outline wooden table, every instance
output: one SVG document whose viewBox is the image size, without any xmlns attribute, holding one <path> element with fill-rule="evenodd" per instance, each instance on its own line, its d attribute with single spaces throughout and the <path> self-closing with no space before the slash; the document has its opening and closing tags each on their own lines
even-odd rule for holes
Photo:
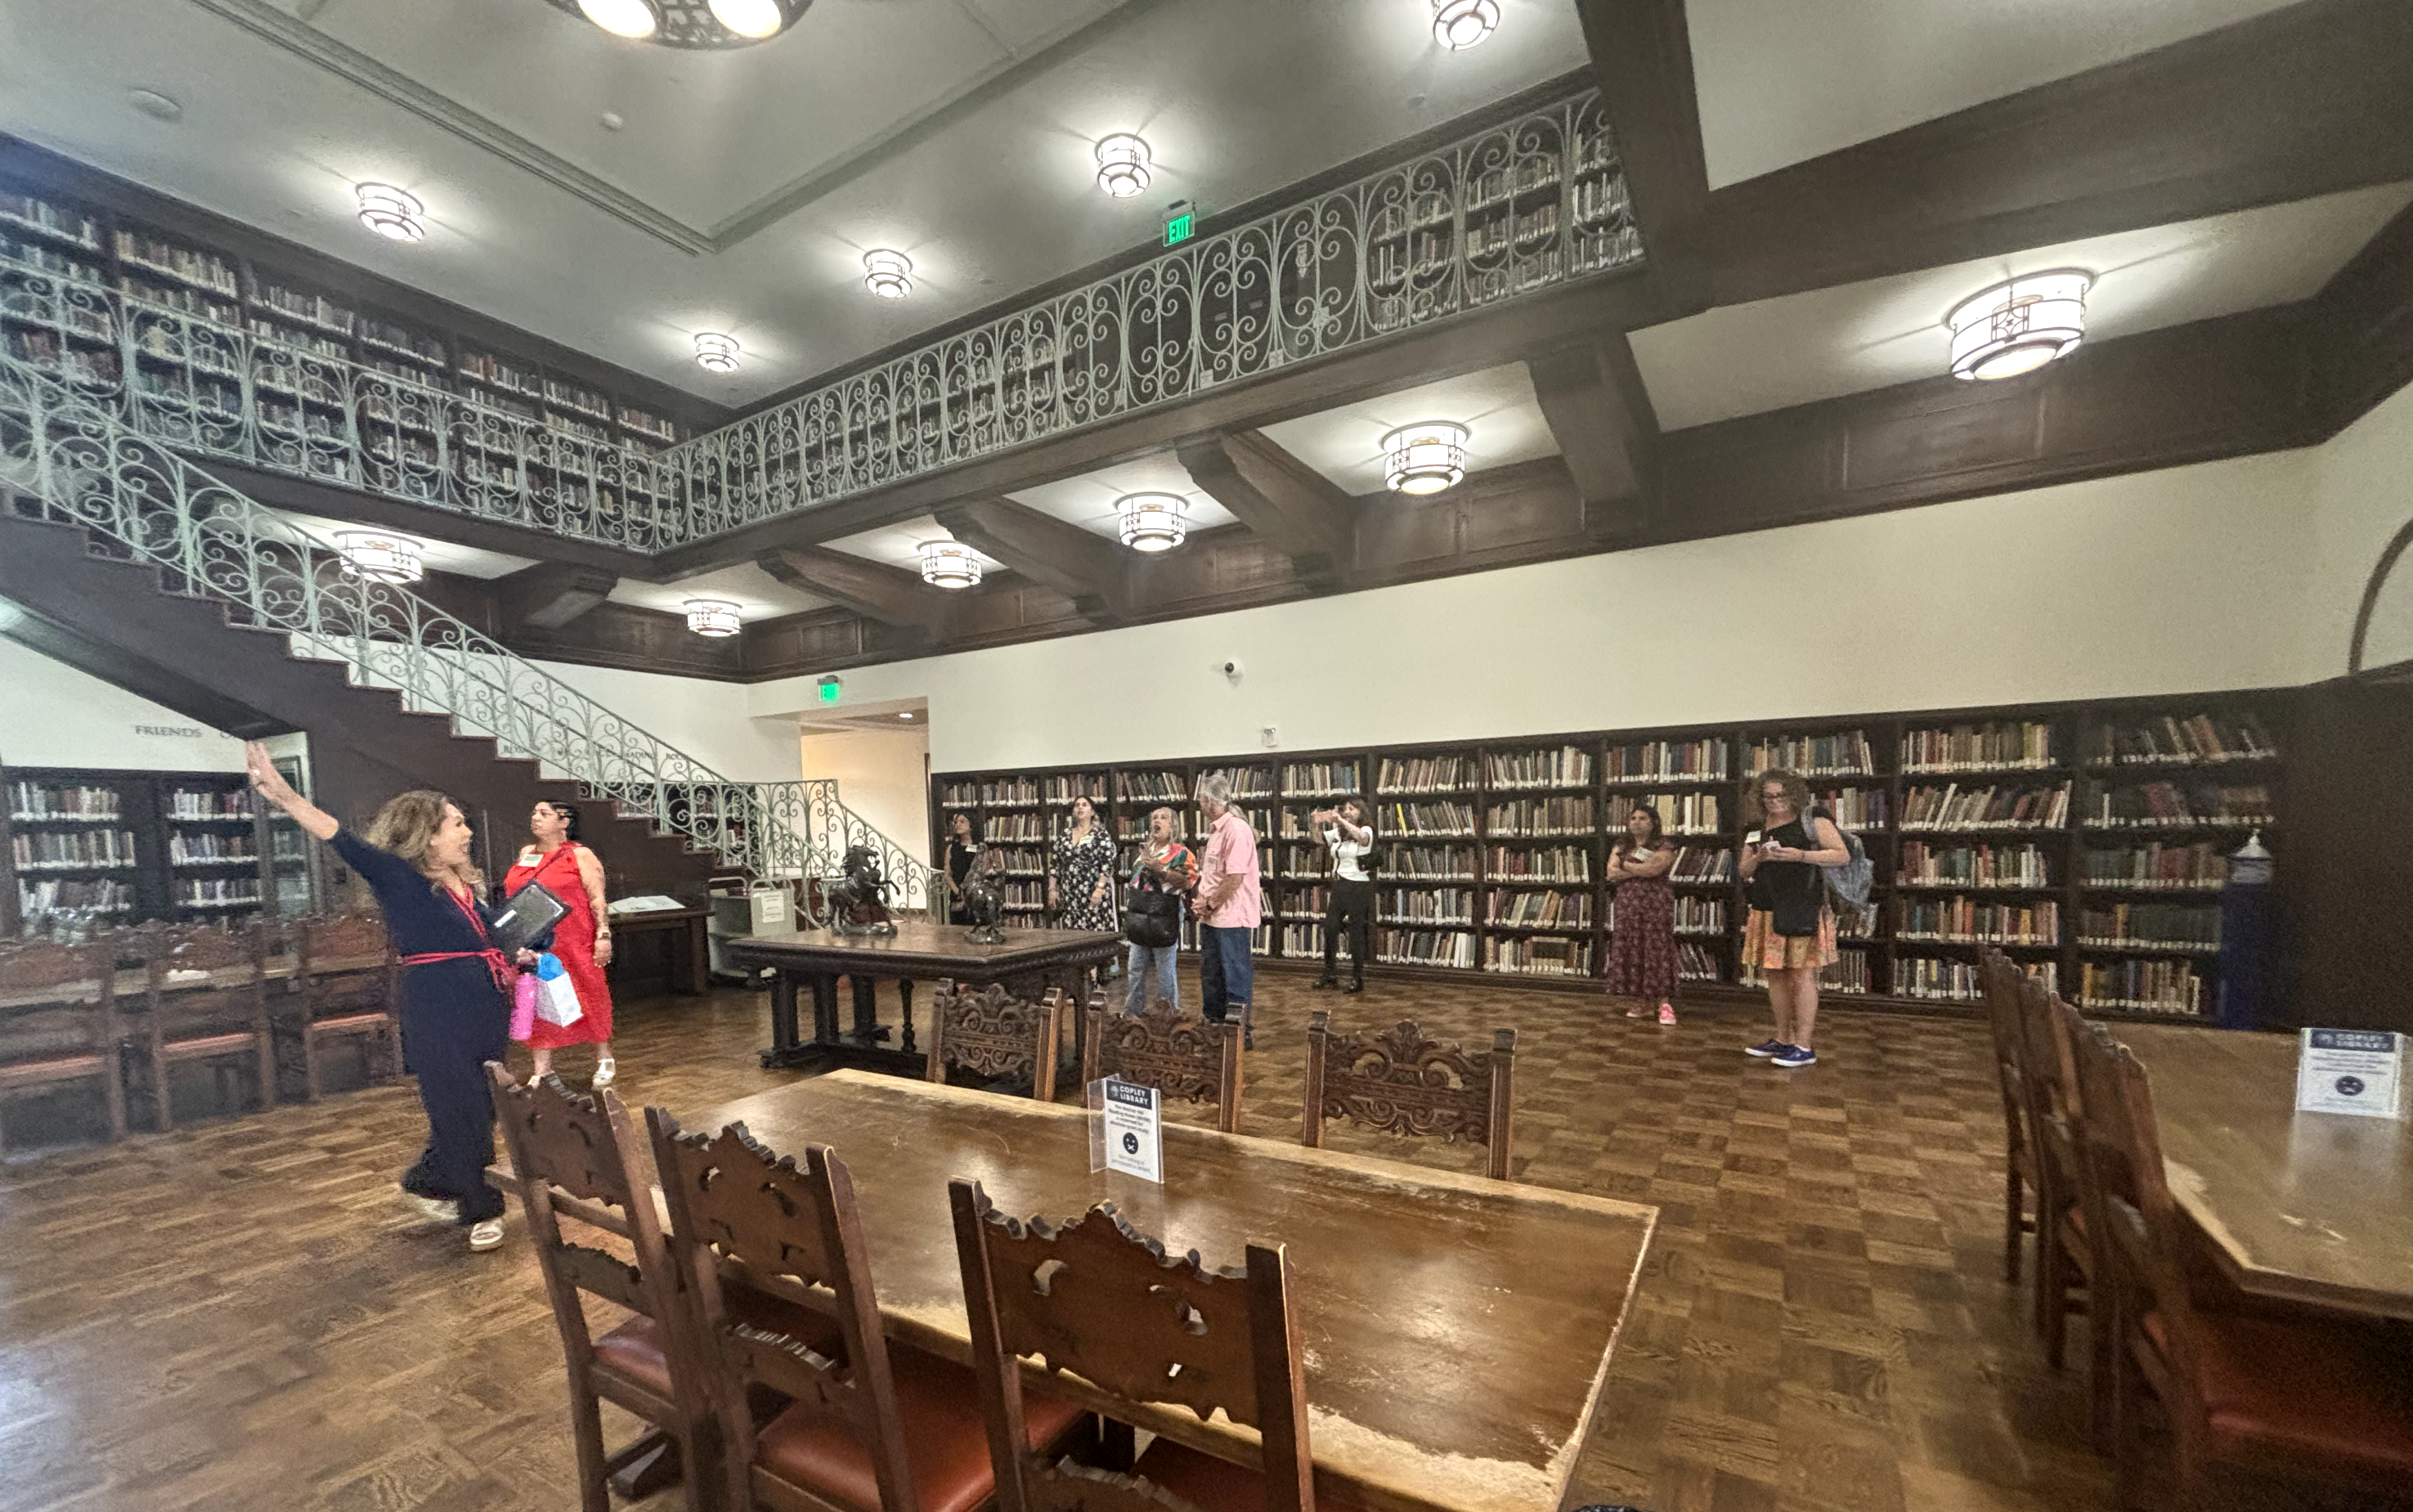
<svg viewBox="0 0 2413 1512">
<path fill-rule="evenodd" d="M 2149 1072 L 2169 1181 L 2175 1200 L 2205 1235 L 2221 1267 L 2247 1294 L 2342 1312 L 2413 1320 L 2413 1128 L 2405 1121 L 2294 1111 L 2298 1040 L 2292 1035 L 2221 1031 L 2190 1027 L 2122 1026 L 2118 1032 Z"/>
<path fill-rule="evenodd" d="M 1632 1300 L 1657 1208 L 1180 1125 L 1164 1126 L 1165 1186 L 1088 1169 L 1087 1114 L 1078 1108 L 843 1071 L 741 1100 L 686 1122 L 690 1131 L 743 1120 L 755 1136 L 783 1154 L 826 1141 L 850 1166 L 886 1331 L 903 1342 L 970 1363 L 970 1354 L 946 1182 L 956 1175 L 979 1179 L 1001 1211 L 1062 1220 L 1111 1197 L 1128 1221 L 1177 1253 L 1196 1248 L 1208 1265 L 1240 1265 L 1249 1238 L 1285 1243 L 1299 1311 L 1317 1486 L 1362 1505 L 1424 1512 L 1548 1512 L 1571 1504 L 1571 1475 L 1590 1430 L 1620 1326 Z M 1256 1433 L 1176 1409 L 1141 1409 L 1140 1425 L 1223 1458 L 1255 1463 Z"/>
<path fill-rule="evenodd" d="M 1038 998 L 1048 986 L 1062 986 L 1078 1001 L 1087 970 L 1115 960 L 1124 950 L 1120 936 L 1109 932 L 1009 928 L 1002 944 L 973 944 L 967 926 L 901 918 L 893 937 L 841 935 L 825 929 L 726 938 L 723 949 L 728 960 L 745 969 L 771 968 L 777 972 L 771 989 L 772 1045 L 761 1055 L 764 1067 L 852 1067 L 919 1075 L 924 1066 L 915 1045 L 911 994 L 914 980 L 949 980 L 979 986 L 1000 982 L 1018 996 Z M 896 1049 L 884 1048 L 890 1027 L 879 1021 L 875 985 L 881 977 L 898 980 L 902 1032 Z M 800 983 L 811 991 L 815 1031 L 809 1043 L 800 1038 L 796 999 Z M 838 1022 L 836 983 L 841 976 L 853 983 L 853 1023 L 842 1033 Z"/>
<path fill-rule="evenodd" d="M 606 974 L 622 972 L 631 939 L 645 939 L 649 944 L 659 938 L 668 958 L 669 990 L 681 995 L 700 995 L 705 991 L 709 977 L 708 950 L 708 909 L 694 908 L 636 912 L 611 914 L 611 924 L 616 947 L 613 964 Z"/>
</svg>

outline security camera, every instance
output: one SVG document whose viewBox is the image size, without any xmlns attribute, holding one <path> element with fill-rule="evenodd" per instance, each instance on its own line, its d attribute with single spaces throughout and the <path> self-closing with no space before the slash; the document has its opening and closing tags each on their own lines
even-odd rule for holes
<svg viewBox="0 0 2413 1512">
<path fill-rule="evenodd" d="M 1224 675 L 1230 678 L 1238 678 L 1244 670 L 1241 662 L 1236 659 L 1222 660 L 1219 668 Z"/>
</svg>

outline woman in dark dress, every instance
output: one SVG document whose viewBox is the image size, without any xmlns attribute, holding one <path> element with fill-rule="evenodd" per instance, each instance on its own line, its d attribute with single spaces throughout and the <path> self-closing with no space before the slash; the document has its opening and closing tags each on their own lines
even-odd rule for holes
<svg viewBox="0 0 2413 1512">
<path fill-rule="evenodd" d="M 403 793 L 385 803 L 363 837 L 351 833 L 285 783 L 263 747 L 251 743 L 245 754 L 253 788 L 334 852 L 365 881 L 376 897 L 403 969 L 400 1020 L 407 1070 L 415 1075 L 431 1132 L 424 1151 L 400 1182 L 422 1212 L 464 1225 L 471 1251 L 489 1251 L 502 1244 L 503 1199 L 483 1176 L 493 1158 L 493 1112 L 483 1064 L 505 1058 L 513 970 L 491 938 L 481 904 L 482 880 L 469 859 L 472 833 L 457 804 L 426 789 Z"/>
<path fill-rule="evenodd" d="M 951 889 L 950 918 L 953 923 L 967 924 L 970 922 L 962 898 L 962 891 L 981 853 L 981 843 L 978 833 L 969 814 L 959 811 L 951 815 L 942 860 Z"/>
<path fill-rule="evenodd" d="M 1677 950 L 1673 929 L 1674 896 L 1667 878 L 1677 853 L 1665 840 L 1657 809 L 1642 804 L 1628 816 L 1626 837 L 1611 851 L 1606 879 L 1615 887 L 1613 922 L 1606 968 L 1607 995 L 1631 1000 L 1626 1017 L 1641 1017 L 1650 1002 L 1656 1001 L 1658 1023 L 1672 1026 L 1678 1021 L 1671 1002 L 1677 989 Z"/>
</svg>

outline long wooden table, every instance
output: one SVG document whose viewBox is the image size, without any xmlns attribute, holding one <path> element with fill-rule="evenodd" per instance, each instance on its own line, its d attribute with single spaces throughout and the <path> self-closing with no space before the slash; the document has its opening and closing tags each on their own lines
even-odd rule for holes
<svg viewBox="0 0 2413 1512">
<path fill-rule="evenodd" d="M 2292 1035 L 2217 1031 L 2191 1027 L 2122 1026 L 2118 1037 L 2130 1045 L 2148 1072 L 2169 1184 L 2176 1202 L 2202 1231 L 2224 1271 L 2246 1294 L 2343 1312 L 2413 1320 L 2413 1125 L 2406 1121 L 2294 1111 L 2298 1042 Z"/>
<path fill-rule="evenodd" d="M 773 1149 L 790 1153 L 813 1141 L 832 1144 L 851 1173 L 882 1315 L 891 1336 L 968 1363 L 971 1357 L 946 1186 L 952 1177 L 976 1178 L 1004 1212 L 1062 1220 L 1111 1198 L 1132 1224 L 1178 1253 L 1196 1248 L 1208 1265 L 1240 1265 L 1249 1238 L 1286 1244 L 1300 1317 L 1318 1490 L 1400 1512 L 1549 1512 L 1572 1504 L 1571 1475 L 1588 1433 L 1658 1212 L 1653 1208 L 1172 1124 L 1164 1127 L 1164 1186 L 1089 1169 L 1087 1116 L 1082 1109 L 847 1071 L 758 1094 L 686 1121 L 692 1131 L 740 1121 Z M 1168 1407 L 1144 1411 L 1140 1425 L 1235 1461 L 1256 1463 L 1256 1433 Z"/>
<path fill-rule="evenodd" d="M 912 1014 L 912 982 L 948 980 L 978 986 L 1002 982 L 1015 995 L 1036 999 L 1050 986 L 1061 986 L 1077 1001 L 1087 970 L 1117 959 L 1124 948 L 1119 935 L 1097 931 L 1009 928 L 1001 944 L 973 944 L 968 926 L 901 918 L 893 936 L 841 935 L 827 929 L 727 938 L 723 947 L 726 958 L 744 969 L 771 968 L 777 972 L 771 990 L 772 1045 L 760 1057 L 764 1067 L 847 1067 L 919 1075 Z M 880 1020 L 875 986 L 882 978 L 896 980 L 902 1022 L 897 1049 L 887 1048 L 890 1028 Z M 843 977 L 852 983 L 853 1024 L 840 1030 L 836 982 Z M 799 986 L 809 991 L 815 1018 L 810 1041 L 801 1038 L 797 1002 Z"/>
</svg>

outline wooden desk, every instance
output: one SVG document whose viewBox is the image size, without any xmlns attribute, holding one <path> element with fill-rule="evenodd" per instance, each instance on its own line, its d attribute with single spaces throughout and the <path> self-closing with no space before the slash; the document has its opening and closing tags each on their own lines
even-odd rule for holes
<svg viewBox="0 0 2413 1512">
<path fill-rule="evenodd" d="M 679 995 L 702 995 L 709 981 L 707 910 L 695 908 L 615 913 L 609 916 L 615 947 L 607 976 L 634 973 L 622 971 L 631 940 L 644 941 L 648 946 L 659 941 L 668 959 L 669 990 Z"/>
<path fill-rule="evenodd" d="M 2298 1040 L 2291 1035 L 2220 1031 L 2189 1027 L 2122 1026 L 2118 1032 L 2149 1072 L 2169 1185 L 2175 1200 L 2203 1232 L 2223 1269 L 2247 1294 L 2344 1312 L 2413 1320 L 2413 1128 L 2405 1121 L 2294 1112 Z"/>
<path fill-rule="evenodd" d="M 781 1154 L 826 1141 L 850 1166 L 886 1331 L 894 1337 L 969 1364 L 970 1354 L 946 1182 L 956 1175 L 979 1179 L 1003 1212 L 1066 1219 L 1111 1197 L 1129 1222 L 1176 1253 L 1197 1248 L 1208 1265 L 1239 1265 L 1249 1238 L 1286 1244 L 1300 1319 L 1317 1485 L 1360 1505 L 1426 1512 L 1550 1512 L 1564 1505 L 1658 1212 L 1654 1208 L 1167 1123 L 1163 1186 L 1089 1170 L 1085 1111 L 941 1086 L 841 1071 L 738 1101 L 687 1122 L 692 1132 L 737 1121 Z M 1143 1409 L 1143 1426 L 1235 1461 L 1255 1463 L 1256 1433 L 1176 1409 Z"/>
<path fill-rule="evenodd" d="M 1001 982 L 1018 996 L 1038 998 L 1049 985 L 1062 986 L 1078 1001 L 1086 971 L 1118 957 L 1124 946 L 1119 935 L 1098 931 L 1008 928 L 1004 944 L 970 944 L 966 926 L 901 918 L 892 938 L 841 935 L 823 929 L 724 939 L 724 956 L 744 969 L 771 968 L 777 972 L 771 992 L 773 1045 L 761 1055 L 764 1067 L 855 1067 L 919 1076 L 924 1061 L 916 1051 L 910 990 L 915 980 L 950 980 L 980 986 Z M 879 1021 L 875 988 L 881 977 L 898 980 L 902 1031 L 897 1049 L 884 1048 L 890 1028 Z M 815 1033 L 808 1043 L 800 1039 L 796 1001 L 799 983 L 811 990 Z M 852 1027 L 840 1033 L 836 984 L 841 976 L 851 980 L 854 999 Z"/>
</svg>

